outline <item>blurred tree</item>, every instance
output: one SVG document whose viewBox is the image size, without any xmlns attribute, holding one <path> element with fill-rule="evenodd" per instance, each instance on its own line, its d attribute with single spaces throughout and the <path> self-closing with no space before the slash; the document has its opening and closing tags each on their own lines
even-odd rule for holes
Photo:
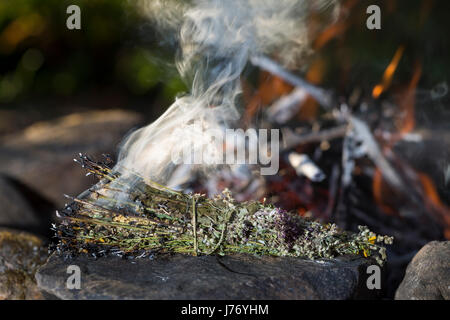
<svg viewBox="0 0 450 320">
<path fill-rule="evenodd" d="M 186 90 L 170 62 L 174 58 L 164 53 L 150 41 L 152 33 L 142 37 L 139 31 L 146 21 L 146 17 L 140 15 L 132 1 L 120 0 L 79 0 L 75 2 L 81 9 L 81 30 L 70 30 L 66 28 L 67 8 L 74 1 L 48 0 L 16 0 L 0 2 L 0 103 L 6 108 L 10 103 L 37 96 L 65 96 L 99 88 L 118 88 L 131 95 L 147 94 L 159 84 L 162 99 L 172 100 L 174 93 L 174 83 L 177 90 Z M 168 84 L 167 90 L 164 83 Z"/>
</svg>

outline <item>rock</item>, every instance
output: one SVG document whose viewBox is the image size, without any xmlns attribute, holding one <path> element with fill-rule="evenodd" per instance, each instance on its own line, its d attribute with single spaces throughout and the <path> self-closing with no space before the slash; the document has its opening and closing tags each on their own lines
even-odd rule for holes
<svg viewBox="0 0 450 320">
<path fill-rule="evenodd" d="M 237 255 L 221 257 L 212 256 L 160 255 L 153 259 L 140 259 L 130 260 L 113 257 L 92 258 L 84 256 L 79 256 L 65 261 L 61 256 L 53 254 L 45 265 L 40 268 L 36 274 L 36 278 L 39 288 L 61 299 L 345 299 L 374 297 L 377 290 L 369 291 L 366 286 L 366 269 L 368 261 L 361 258 L 351 260 L 350 258 L 321 263 L 296 258 L 258 257 L 247 255 Z M 66 285 L 69 275 L 67 269 L 69 265 L 77 265 L 81 270 L 80 289 L 68 289 Z"/>
<path fill-rule="evenodd" d="M 0 173 L 5 173 L 16 178 L 32 188 L 39 191 L 43 196 L 56 203 L 58 207 L 63 206 L 66 200 L 62 194 L 76 195 L 91 186 L 94 181 L 90 178 L 85 177 L 82 170 L 73 161 L 79 152 L 86 153 L 95 157 L 100 157 L 102 153 L 109 153 L 114 154 L 117 146 L 121 141 L 126 133 L 141 123 L 142 119 L 138 113 L 120 110 L 107 110 L 71 114 L 52 121 L 40 122 L 33 124 L 19 133 L 4 136 L 0 141 Z"/>
<path fill-rule="evenodd" d="M 4 175 L 0 175 L 0 227 L 6 227 L 16 229 L 24 230 L 39 234 L 43 236 L 48 236 L 51 223 L 51 216 L 54 211 L 55 206 L 26 186 L 14 179 Z"/>
<path fill-rule="evenodd" d="M 46 247 L 44 248 L 42 240 L 35 236 L 28 233 L 5 229 L 0 229 L 0 299 L 43 299 L 43 295 L 36 285 L 35 274 L 37 268 L 45 262 L 48 256 Z"/>
<path fill-rule="evenodd" d="M 19 117 L 16 117 L 14 111 L 10 110 L 0 110 L 0 134 L 2 134 L 10 132 L 14 130 L 17 126 L 16 119 Z"/>
<path fill-rule="evenodd" d="M 395 294 L 395 299 L 400 300 L 450 300 L 450 241 L 441 242 L 433 241 L 423 247 L 414 257 L 407 267 L 405 276 Z"/>
<path fill-rule="evenodd" d="M 21 192 L 10 183 L 9 179 L 5 176 L 0 175 L 0 201 L 1 205 L 0 214 L 0 225 L 5 226 L 17 225 L 18 226 L 34 225 L 39 223 L 38 218 L 37 218 L 33 209 Z"/>
</svg>

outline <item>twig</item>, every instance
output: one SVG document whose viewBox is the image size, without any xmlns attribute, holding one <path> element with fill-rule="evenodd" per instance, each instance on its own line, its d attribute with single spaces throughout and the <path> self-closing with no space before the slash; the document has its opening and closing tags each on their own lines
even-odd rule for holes
<svg viewBox="0 0 450 320">
<path fill-rule="evenodd" d="M 297 175 L 306 177 L 310 180 L 316 182 L 323 181 L 326 177 L 322 170 L 310 159 L 308 155 L 304 154 L 300 154 L 295 152 L 291 152 L 288 156 L 289 162 L 296 171 Z"/>
<path fill-rule="evenodd" d="M 283 145 L 282 149 L 284 150 L 292 148 L 301 144 L 305 144 L 319 142 L 344 137 L 347 131 L 347 125 L 337 127 L 323 130 L 318 132 L 314 132 L 302 135 L 298 135 L 293 133 L 291 129 L 285 128 L 282 129 L 283 139 Z"/>
<path fill-rule="evenodd" d="M 387 161 L 370 131 L 368 126 L 364 122 L 353 116 L 350 116 L 349 120 L 352 125 L 355 134 L 355 138 L 363 142 L 364 150 L 371 159 L 380 170 L 382 174 L 387 180 L 391 185 L 400 190 L 403 186 L 403 182 L 399 176 L 388 161 Z"/>
<path fill-rule="evenodd" d="M 338 164 L 334 164 L 332 170 L 330 177 L 329 186 L 330 194 L 326 211 L 326 215 L 329 217 L 333 218 L 334 213 L 336 204 L 338 199 L 338 188 L 340 171 L 339 166 Z"/>
<path fill-rule="evenodd" d="M 282 78 L 289 83 L 294 86 L 303 88 L 306 91 L 323 106 L 329 108 L 332 106 L 332 98 L 331 93 L 327 91 L 312 84 L 308 82 L 286 70 L 281 66 L 272 60 L 264 56 L 254 56 L 250 58 L 252 64 L 261 68 Z"/>
<path fill-rule="evenodd" d="M 198 254 L 197 232 L 197 220 L 196 205 L 195 196 L 193 196 L 192 199 L 192 222 L 193 228 L 194 246 L 194 255 L 197 256 Z"/>
<path fill-rule="evenodd" d="M 303 87 L 298 87 L 292 91 L 292 92 L 276 101 L 268 110 L 268 114 L 269 120 L 273 119 L 277 123 L 281 124 L 285 123 L 291 119 L 298 111 L 301 105 L 301 102 L 305 100 L 308 96 L 306 91 Z"/>
</svg>

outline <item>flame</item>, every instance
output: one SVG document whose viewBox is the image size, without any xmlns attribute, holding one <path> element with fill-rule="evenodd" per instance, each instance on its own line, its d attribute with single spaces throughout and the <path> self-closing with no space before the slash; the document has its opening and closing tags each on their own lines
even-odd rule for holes
<svg viewBox="0 0 450 320">
<path fill-rule="evenodd" d="M 316 50 L 320 49 L 324 46 L 331 40 L 342 34 L 347 30 L 351 23 L 348 18 L 348 12 L 359 2 L 356 0 L 349 0 L 342 4 L 340 10 L 339 15 L 335 23 L 332 24 L 323 30 L 316 38 L 312 47 Z"/>
<path fill-rule="evenodd" d="M 433 212 L 436 216 L 444 225 L 444 235 L 446 239 L 450 240 L 450 208 L 444 204 L 443 204 L 433 183 L 430 177 L 423 173 L 417 173 L 422 186 L 425 196 L 425 203 L 429 211 Z"/>
<path fill-rule="evenodd" d="M 415 126 L 415 92 L 422 73 L 422 65 L 418 62 L 414 65 L 414 70 L 412 78 L 405 92 L 400 99 L 399 103 L 398 103 L 404 114 L 399 130 L 401 136 L 412 131 Z"/>
<path fill-rule="evenodd" d="M 377 84 L 373 89 L 372 94 L 373 98 L 376 99 L 390 86 L 393 76 L 403 54 L 404 50 L 404 46 L 400 46 L 396 51 L 392 59 L 387 68 L 386 68 L 382 78 L 381 83 Z"/>
<path fill-rule="evenodd" d="M 316 39 L 314 43 L 314 49 L 317 49 L 316 50 L 321 48 L 331 40 L 341 34 L 348 28 L 349 24 L 348 22 L 344 21 L 340 21 L 336 23 L 325 29 Z"/>
<path fill-rule="evenodd" d="M 282 79 L 269 73 L 265 72 L 260 73 L 259 81 L 260 85 L 256 91 L 252 93 L 247 82 L 243 81 L 244 100 L 247 106 L 245 112 L 243 120 L 245 124 L 248 124 L 258 111 L 263 105 L 267 105 L 284 95 L 288 94 L 294 88 L 288 84 Z"/>
<path fill-rule="evenodd" d="M 306 80 L 311 83 L 316 85 L 320 83 L 322 80 L 325 72 L 326 66 L 325 60 L 321 58 L 316 58 L 311 64 L 306 75 Z"/>
<path fill-rule="evenodd" d="M 376 168 L 373 176 L 372 189 L 373 195 L 375 202 L 380 209 L 385 213 L 389 215 L 394 215 L 398 216 L 398 212 L 390 206 L 384 202 L 387 200 L 386 195 L 387 192 L 382 191 L 386 191 L 387 187 L 383 180 L 382 171 L 378 168 Z"/>
<path fill-rule="evenodd" d="M 313 84 L 319 84 L 322 80 L 325 73 L 326 67 L 325 59 L 319 58 L 313 61 L 310 66 L 305 76 L 307 81 Z M 298 117 L 300 121 L 310 121 L 316 118 L 319 106 L 316 100 L 309 95 L 306 99 L 302 104 L 299 112 Z"/>
<path fill-rule="evenodd" d="M 281 78 L 264 71 L 260 73 L 258 89 L 253 93 L 248 83 L 242 78 L 243 97 L 246 105 L 246 109 L 243 120 L 245 124 L 248 124 L 262 106 L 265 106 L 270 104 L 276 100 L 289 93 L 293 90 L 293 86 L 287 83 Z M 319 84 L 322 80 L 326 68 L 325 61 L 319 58 L 312 62 L 305 76 L 306 80 L 314 84 Z M 316 100 L 309 96 L 303 103 L 299 114 L 300 120 L 307 120 L 314 119 L 317 113 L 318 107 Z"/>
<path fill-rule="evenodd" d="M 450 208 L 442 202 L 434 184 L 431 178 L 427 175 L 425 173 L 413 171 L 414 176 L 411 183 L 416 183 L 416 188 L 419 192 L 423 201 L 425 209 L 437 219 L 442 225 L 444 229 L 444 234 L 445 238 L 450 240 Z M 388 203 L 395 201 L 396 196 L 394 192 L 384 180 L 380 169 L 376 168 L 373 177 L 372 191 L 375 202 L 382 212 L 386 214 L 398 216 L 399 212 L 395 209 L 396 205 L 399 205 L 401 200 L 398 200 L 396 204 L 392 203 L 392 205 Z"/>
</svg>

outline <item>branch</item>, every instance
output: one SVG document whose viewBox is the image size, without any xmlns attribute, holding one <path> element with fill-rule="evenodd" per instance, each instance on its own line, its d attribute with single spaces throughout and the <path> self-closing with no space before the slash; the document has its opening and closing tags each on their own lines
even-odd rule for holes
<svg viewBox="0 0 450 320">
<path fill-rule="evenodd" d="M 313 98 L 323 106 L 329 108 L 332 106 L 333 99 L 332 98 L 331 93 L 308 82 L 290 72 L 286 70 L 281 66 L 272 60 L 264 56 L 255 56 L 250 58 L 251 63 L 256 66 L 278 76 L 283 79 L 287 82 L 296 87 L 300 87 L 307 91 Z"/>
<path fill-rule="evenodd" d="M 306 90 L 301 87 L 297 87 L 292 92 L 276 101 L 268 110 L 268 114 L 269 118 L 274 120 L 276 123 L 281 124 L 285 123 L 293 117 L 298 111 L 300 107 L 302 102 L 307 98 L 308 94 Z"/>
<path fill-rule="evenodd" d="M 347 125 L 337 127 L 333 128 L 324 130 L 318 132 L 314 132 L 302 135 L 298 135 L 292 132 L 292 130 L 287 128 L 282 129 L 283 139 L 283 149 L 289 149 L 298 145 L 303 144 L 314 143 L 343 137 L 346 133 L 347 129 Z"/>
</svg>

